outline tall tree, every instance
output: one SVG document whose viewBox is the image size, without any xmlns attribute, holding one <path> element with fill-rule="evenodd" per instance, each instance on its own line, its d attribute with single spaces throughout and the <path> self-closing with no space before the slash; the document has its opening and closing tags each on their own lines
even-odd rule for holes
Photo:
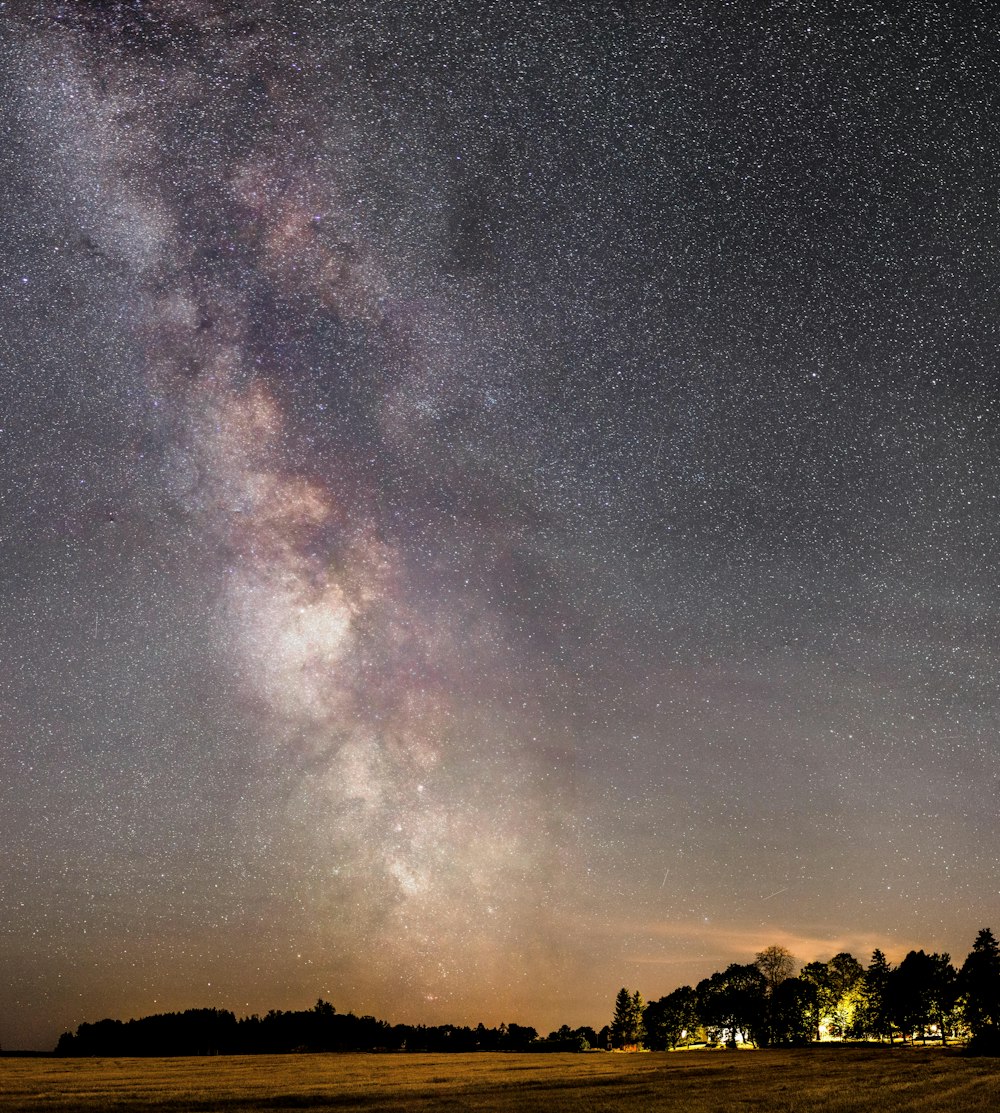
<svg viewBox="0 0 1000 1113">
<path fill-rule="evenodd" d="M 933 965 L 931 958 L 923 950 L 915 951 L 911 950 L 892 974 L 890 980 L 890 1003 L 893 1019 L 903 1035 L 904 1041 L 908 1038 L 912 1041 L 917 1032 L 926 1043 L 926 1030 L 931 1021 L 933 1009 L 932 997 Z"/>
<path fill-rule="evenodd" d="M 828 1027 L 831 1034 L 844 1038 L 854 1029 L 855 1013 L 860 1003 L 861 988 L 864 976 L 864 967 L 848 952 L 839 952 L 827 964 L 832 995 L 834 1000 L 832 1012 L 828 1020 Z"/>
<path fill-rule="evenodd" d="M 932 1018 L 938 1025 L 943 1046 L 947 1046 L 948 1034 L 954 1023 L 954 1018 L 958 997 L 958 974 L 952 964 L 948 953 L 930 955 L 930 993 Z"/>
<path fill-rule="evenodd" d="M 644 1020 L 645 1003 L 639 991 L 635 990 L 632 997 L 631 1008 L 631 1015 L 633 1043 L 637 1048 L 641 1048 L 646 1035 L 645 1031 Z"/>
<path fill-rule="evenodd" d="M 643 1017 L 644 1003 L 638 989 L 632 994 L 623 986 L 616 996 L 614 1016 L 611 1025 L 611 1036 L 613 1045 L 618 1048 L 641 1046 L 644 1036 Z"/>
<path fill-rule="evenodd" d="M 978 934 L 972 949 L 963 964 L 959 977 L 959 985 L 963 997 L 965 1017 L 972 1034 L 971 1049 L 995 1054 L 1000 1053 L 1000 947 L 990 928 L 984 928 Z"/>
<path fill-rule="evenodd" d="M 823 1033 L 822 1026 L 824 1021 L 833 1010 L 835 1003 L 835 995 L 828 967 L 825 962 L 815 961 L 806 964 L 800 972 L 799 977 L 815 987 L 814 1003 L 812 1007 L 811 1018 L 813 1038 L 818 1041 Z"/>
<path fill-rule="evenodd" d="M 889 988 L 891 968 L 883 952 L 877 948 L 872 955 L 870 963 L 864 974 L 861 989 L 859 1009 L 855 1013 L 857 1033 L 867 1038 L 876 1037 L 881 1041 L 885 1039 L 892 1040 L 892 1027 L 889 1004 Z"/>
<path fill-rule="evenodd" d="M 816 1004 L 816 986 L 811 982 L 791 976 L 778 985 L 768 1001 L 768 1029 L 769 1043 L 781 1046 L 802 1046 L 810 1042 L 813 1032 L 813 1020 Z"/>
<path fill-rule="evenodd" d="M 795 960 L 788 949 L 779 945 L 773 945 L 766 948 L 755 956 L 754 963 L 761 972 L 765 979 L 767 996 L 771 997 L 778 986 L 795 973 Z"/>
</svg>

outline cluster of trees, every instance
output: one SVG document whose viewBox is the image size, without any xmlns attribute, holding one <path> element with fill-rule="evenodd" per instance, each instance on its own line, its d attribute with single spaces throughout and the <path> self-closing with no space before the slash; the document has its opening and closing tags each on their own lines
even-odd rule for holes
<svg viewBox="0 0 1000 1113">
<path fill-rule="evenodd" d="M 113 1019 L 81 1024 L 74 1034 L 63 1033 L 54 1053 L 69 1056 L 154 1056 L 275 1053 L 358 1050 L 485 1051 L 565 1050 L 570 1047 L 549 1048 L 533 1027 L 505 1023 L 496 1028 L 477 1027 L 393 1025 L 370 1016 L 338 1013 L 332 1004 L 320 999 L 312 1009 L 300 1011 L 274 1011 L 239 1019 L 229 1010 L 204 1009 L 147 1016 L 125 1022 Z"/>
<path fill-rule="evenodd" d="M 1000 948 L 990 929 L 982 929 L 961 969 L 953 968 L 949 955 L 910 951 L 896 968 L 876 949 L 866 970 L 850 953 L 842 952 L 826 962 L 809 962 L 794 976 L 795 962 L 786 948 L 771 947 L 757 955 L 753 964 L 734 964 L 691 987 L 686 985 L 640 1009 L 641 997 L 622 988 L 615 1001 L 615 1016 L 610 1029 L 612 1046 L 624 1048 L 642 1043 L 653 1049 L 670 1049 L 699 1042 L 764 1046 L 798 1046 L 824 1037 L 884 1041 L 938 1038 L 945 1044 L 951 1037 L 971 1035 L 971 1049 L 992 1053 L 1000 1052 Z"/>
<path fill-rule="evenodd" d="M 583 1051 L 593 1048 L 649 1048 L 660 1051 L 700 1043 L 733 1045 L 743 1041 L 758 1046 L 799 1046 L 824 1037 L 886 1041 L 971 1036 L 970 1049 L 1000 1055 L 1000 946 L 989 929 L 982 929 L 962 967 L 955 970 L 948 955 L 911 951 L 896 968 L 876 949 L 866 969 L 846 951 L 825 962 L 806 963 L 796 976 L 794 958 L 781 946 L 767 948 L 750 964 L 734 964 L 691 987 L 683 986 L 647 1005 L 638 991 L 619 990 L 611 1024 L 601 1029 L 561 1027 L 542 1040 L 534 1028 L 515 1024 L 486 1027 L 392 1025 L 370 1016 L 339 1013 L 321 998 L 310 1011 L 271 1011 L 239 1019 L 228 1010 L 205 1009 L 149 1016 L 125 1022 L 109 1019 L 83 1024 L 60 1038 L 55 1054 L 81 1056 L 246 1054 L 357 1050 L 468 1051 Z"/>
</svg>

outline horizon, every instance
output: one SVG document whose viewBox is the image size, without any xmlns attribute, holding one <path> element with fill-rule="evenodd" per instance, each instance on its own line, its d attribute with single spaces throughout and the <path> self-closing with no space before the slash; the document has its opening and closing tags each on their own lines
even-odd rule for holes
<svg viewBox="0 0 1000 1113">
<path fill-rule="evenodd" d="M 33 1049 L 87 1018 L 150 1013 L 209 1000 L 235 1011 L 327 998 L 340 1010 L 458 1022 L 593 1025 L 623 983 L 658 996 L 774 943 L 809 958 L 921 948 L 960 957 L 998 916 L 1000 409 L 997 235 L 999 12 L 936 5 L 894 20 L 857 2 L 740 15 L 721 5 L 495 3 L 483 12 L 390 0 L 288 5 L 275 0 L 118 0 L 108 3 L 15 2 L 4 7 L 0 61 L 0 192 L 8 218 L 0 259 L 0 687 L 0 1045 Z"/>
<path fill-rule="evenodd" d="M 538 1025 L 530 1018 L 507 1016 L 498 1019 L 479 1016 L 474 1019 L 469 1016 L 458 1018 L 445 1016 L 442 1009 L 435 1010 L 438 1015 L 435 1020 L 413 1015 L 397 1015 L 357 1006 L 344 1007 L 322 995 L 317 998 L 328 1002 L 337 1013 L 374 1017 L 391 1025 L 399 1024 L 436 1026 L 450 1025 L 474 1028 L 480 1023 L 492 1029 L 503 1023 L 515 1023 L 535 1028 L 541 1037 L 567 1023 L 572 1028 L 589 1026 L 598 1031 L 607 1024 L 614 1009 L 614 994 L 609 997 L 611 1004 L 605 1011 L 609 1018 L 602 1021 L 550 1017 L 548 1022 Z M 75 1032 L 80 1024 L 106 1019 L 133 1020 L 142 1016 L 184 1012 L 190 1009 L 223 1009 L 232 1012 L 238 1019 L 257 1015 L 262 1016 L 271 1009 L 282 1011 L 297 1011 L 312 1009 L 316 1002 L 276 1004 L 272 1002 L 252 1007 L 250 1002 L 244 1002 L 242 1008 L 236 1003 L 202 1002 L 166 1006 L 154 999 L 155 1008 L 147 1011 L 134 1011 L 129 1015 L 86 1015 L 61 1029 L 49 1047 L 10 1047 L 3 1039 L 0 1030 L 0 1051 L 49 1053 L 64 1032 Z M 646 994 L 642 986 L 636 985 L 647 1004 L 662 997 L 682 985 L 696 986 L 703 978 L 709 978 L 714 971 L 705 971 L 687 981 L 680 981 L 659 992 Z M 801 959 L 793 955 L 794 967 L 792 976 L 796 976 L 807 962 L 828 960 L 841 951 L 817 952 L 813 957 Z M 890 965 L 896 966 L 910 950 L 931 950 L 935 948 L 912 946 L 896 955 L 880 947 Z M 962 955 L 944 951 L 951 956 L 952 966 L 961 967 Z M 854 955 L 866 968 L 871 957 L 870 952 L 866 958 L 858 954 Z M 752 962 L 755 956 L 744 956 L 745 961 Z M 730 963 L 726 962 L 716 967 L 721 970 Z"/>
</svg>

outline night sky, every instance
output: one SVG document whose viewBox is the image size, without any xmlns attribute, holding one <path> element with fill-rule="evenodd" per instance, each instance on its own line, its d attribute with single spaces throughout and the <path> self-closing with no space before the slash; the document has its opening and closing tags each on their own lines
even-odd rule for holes
<svg viewBox="0 0 1000 1113">
<path fill-rule="evenodd" d="M 992 3 L 913 2 L 900 19 L 868 3 L 512 3 L 23 0 L 0 6 L 0 1043 L 45 1048 L 79 1022 L 214 1005 L 246 1013 L 330 1002 L 392 1021 L 603 1025 L 621 984 L 655 998 L 777 942 L 802 961 L 923 947 L 963 960 L 981 926 L 1000 927 L 1000 611 L 1000 253 L 1000 16 Z"/>
</svg>

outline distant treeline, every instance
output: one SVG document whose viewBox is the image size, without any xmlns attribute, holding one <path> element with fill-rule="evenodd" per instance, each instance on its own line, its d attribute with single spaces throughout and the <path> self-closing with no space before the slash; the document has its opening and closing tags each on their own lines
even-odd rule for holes
<svg viewBox="0 0 1000 1113">
<path fill-rule="evenodd" d="M 124 1021 L 109 1019 L 83 1024 L 60 1038 L 55 1054 L 71 1056 L 160 1056 L 377 1050 L 447 1052 L 496 1051 L 585 1051 L 589 1049 L 671 1049 L 696 1045 L 800 1046 L 821 1039 L 896 1041 L 968 1039 L 972 1050 L 1000 1054 L 1000 946 L 989 929 L 982 929 L 962 967 L 953 967 L 949 955 L 912 951 L 894 968 L 877 949 L 867 968 L 845 951 L 824 962 L 810 962 L 795 973 L 796 961 L 783 946 L 768 947 L 749 964 L 733 964 L 692 986 L 683 986 L 647 1005 L 638 991 L 619 990 L 611 1023 L 600 1030 L 564 1026 L 541 1039 L 534 1028 L 511 1023 L 496 1028 L 389 1024 L 373 1017 L 339 1013 L 321 998 L 310 1011 L 271 1011 L 239 1019 L 230 1011 L 206 1008 Z"/>
<path fill-rule="evenodd" d="M 230 1010 L 196 1009 L 148 1016 L 123 1022 L 112 1018 L 79 1025 L 75 1034 L 65 1033 L 58 1041 L 55 1054 L 70 1056 L 163 1056 L 346 1051 L 350 1050 L 433 1051 L 514 1051 L 549 1050 L 548 1041 L 539 1041 L 536 1029 L 511 1023 L 496 1028 L 391 1024 L 373 1017 L 337 1012 L 332 1004 L 320 999 L 312 1009 L 301 1011 L 270 1011 L 265 1016 L 253 1015 L 238 1019 Z"/>
</svg>

